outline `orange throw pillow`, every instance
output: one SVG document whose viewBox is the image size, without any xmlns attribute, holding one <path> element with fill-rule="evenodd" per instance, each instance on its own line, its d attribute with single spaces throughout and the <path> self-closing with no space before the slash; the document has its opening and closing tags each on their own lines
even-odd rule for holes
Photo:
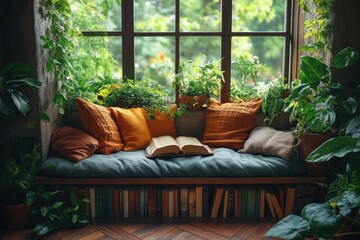
<svg viewBox="0 0 360 240">
<path fill-rule="evenodd" d="M 247 138 L 248 138 L 251 131 L 255 126 L 256 112 L 261 108 L 261 99 L 254 99 L 246 102 L 236 103 L 221 103 L 214 99 L 210 99 L 210 102 L 206 110 L 205 117 L 205 131 L 203 136 L 202 143 L 206 144 L 210 147 L 225 147 L 237 150 L 242 149 Z"/>
<path fill-rule="evenodd" d="M 135 108 L 127 109 L 115 107 L 110 108 L 111 112 L 119 127 L 121 134 L 123 140 L 125 145 L 124 147 L 124 151 L 128 151 L 141 150 L 146 148 L 151 140 L 151 135 L 148 127 L 146 121 L 145 116 L 146 114 L 144 108 Z"/>
<path fill-rule="evenodd" d="M 51 143 L 51 147 L 54 152 L 61 156 L 74 162 L 78 162 L 93 155 L 99 144 L 97 140 L 83 131 L 78 129 L 73 128 L 64 126 L 65 127 L 60 127 L 55 130 L 52 134 Z"/>
<path fill-rule="evenodd" d="M 76 98 L 77 106 L 80 116 L 81 121 L 84 128 L 92 137 L 96 138 L 99 142 L 99 146 L 96 152 L 99 153 L 108 154 L 122 150 L 124 145 L 121 139 L 119 131 L 116 122 L 112 118 L 110 110 L 106 107 L 94 104 L 86 101 L 80 98 Z"/>
<path fill-rule="evenodd" d="M 170 113 L 166 112 L 160 112 L 156 110 L 155 111 L 154 115 L 155 119 L 152 119 L 148 117 L 147 116 L 146 121 L 152 137 L 157 137 L 165 135 L 169 135 L 176 138 L 176 134 L 174 120 L 174 116 L 177 106 L 178 105 L 174 104 L 170 106 Z"/>
</svg>

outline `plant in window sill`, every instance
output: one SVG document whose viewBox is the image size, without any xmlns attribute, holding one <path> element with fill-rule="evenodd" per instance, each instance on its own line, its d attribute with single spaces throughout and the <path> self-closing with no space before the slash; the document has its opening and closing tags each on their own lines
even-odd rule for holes
<svg viewBox="0 0 360 240">
<path fill-rule="evenodd" d="M 356 63 L 359 58 L 359 53 L 348 47 L 341 51 L 332 58 L 330 66 L 315 58 L 308 56 L 301 57 L 300 74 L 300 78 L 294 82 L 292 90 L 290 94 L 285 100 L 285 106 L 284 111 L 290 113 L 290 121 L 297 124 L 293 131 L 293 133 L 299 144 L 298 148 L 300 156 L 304 161 L 308 154 L 321 144 L 324 140 L 317 143 L 313 146 L 309 147 L 304 144 L 315 143 L 315 140 L 300 141 L 306 137 L 310 137 L 310 134 L 324 134 L 333 131 L 334 124 L 337 117 L 351 116 L 357 110 L 357 102 L 353 97 L 346 98 L 341 91 L 342 87 L 340 83 L 336 82 L 332 77 L 330 67 L 341 69 L 347 67 Z M 333 136 L 330 134 L 327 139 Z"/>
<path fill-rule="evenodd" d="M 231 101 L 235 102 L 245 100 L 251 98 L 257 98 L 262 97 L 265 93 L 267 89 L 267 85 L 263 82 L 258 81 L 260 73 L 267 74 L 270 69 L 267 65 L 260 63 L 259 58 L 255 56 L 240 55 L 233 60 L 232 63 L 234 75 L 237 79 L 237 81 L 232 82 L 231 91 Z"/>
<path fill-rule="evenodd" d="M 166 93 L 165 89 L 160 86 L 152 80 L 140 80 L 136 81 L 129 79 L 124 79 L 114 84 L 108 84 L 101 88 L 98 94 L 98 98 L 102 101 L 104 105 L 109 106 L 114 106 L 126 108 L 143 107 L 146 111 L 149 117 L 152 118 L 154 117 L 155 110 L 162 112 L 168 112 L 170 115 L 170 110 L 168 102 L 166 99 Z"/>
<path fill-rule="evenodd" d="M 268 85 L 267 91 L 265 93 L 262 98 L 262 112 L 263 112 L 265 116 L 264 123 L 266 124 L 270 124 L 282 111 L 285 104 L 285 98 L 288 96 L 289 92 L 289 88 L 288 84 L 285 83 L 285 78 L 281 77 L 270 82 Z"/>
<path fill-rule="evenodd" d="M 206 105 L 209 97 L 214 97 L 219 96 L 222 82 L 224 82 L 223 72 L 221 70 L 220 66 L 220 61 L 206 61 L 206 56 L 201 53 L 195 61 L 189 60 L 185 62 L 181 65 L 177 74 L 175 75 L 172 83 L 173 87 L 178 87 L 180 92 L 180 103 L 186 104 L 188 106 L 188 110 L 199 110 L 203 109 Z"/>
<path fill-rule="evenodd" d="M 338 157 L 347 162 L 346 173 L 338 177 L 330 184 L 329 189 L 335 190 L 328 193 L 327 197 L 328 201 L 324 203 L 313 203 L 305 206 L 300 216 L 294 215 L 290 215 L 283 219 L 271 228 L 264 236 L 277 237 L 285 239 L 304 239 L 305 237 L 314 236 L 324 239 L 331 239 L 335 237 L 343 239 L 358 239 L 360 235 L 360 160 L 359 156 L 360 150 L 360 115 L 348 122 L 343 135 L 331 138 L 325 142 L 311 153 L 306 160 L 310 162 L 327 162 L 334 157 Z M 341 183 L 341 189 L 337 188 Z"/>
</svg>

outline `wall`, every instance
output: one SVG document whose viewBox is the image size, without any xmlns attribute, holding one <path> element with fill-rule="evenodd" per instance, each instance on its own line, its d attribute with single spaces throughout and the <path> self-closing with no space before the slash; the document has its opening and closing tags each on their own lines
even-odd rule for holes
<svg viewBox="0 0 360 240">
<path fill-rule="evenodd" d="M 334 7 L 334 14 L 333 43 L 333 55 L 346 47 L 352 47 L 360 53 L 360 16 L 359 12 L 360 8 L 360 0 L 335 0 Z M 334 71 L 334 75 L 335 79 L 343 83 L 344 88 L 353 88 L 360 85 L 360 60 L 357 64 L 349 68 L 342 70 L 338 70 Z"/>
<path fill-rule="evenodd" d="M 26 63 L 36 67 L 37 64 L 35 54 L 35 40 L 33 7 L 33 0 L 0 0 L 0 55 L 5 62 L 17 61 Z M 11 118 L 10 125 L 6 126 L 1 126 L 1 138 L 0 143 L 9 141 L 11 139 L 17 139 L 26 136 L 39 137 L 38 99 L 36 91 L 24 91 L 31 103 L 31 111 L 27 117 L 17 116 Z M 31 125 L 35 123 L 35 128 L 26 127 L 26 125 Z"/>
</svg>

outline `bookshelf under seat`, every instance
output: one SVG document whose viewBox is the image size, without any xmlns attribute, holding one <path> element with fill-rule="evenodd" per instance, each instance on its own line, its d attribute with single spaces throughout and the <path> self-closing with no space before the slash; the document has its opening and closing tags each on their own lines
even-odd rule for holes
<svg viewBox="0 0 360 240">
<path fill-rule="evenodd" d="M 86 196 L 91 200 L 87 209 L 91 217 L 97 219 L 155 218 L 262 218 L 266 217 L 277 218 L 282 218 L 292 213 L 299 214 L 304 206 L 311 202 L 322 201 L 325 192 L 319 187 L 319 183 L 326 183 L 326 177 L 300 176 L 302 177 L 265 177 L 243 178 L 66 178 L 38 177 L 35 183 L 54 187 L 68 185 L 77 186 L 79 193 Z"/>
</svg>

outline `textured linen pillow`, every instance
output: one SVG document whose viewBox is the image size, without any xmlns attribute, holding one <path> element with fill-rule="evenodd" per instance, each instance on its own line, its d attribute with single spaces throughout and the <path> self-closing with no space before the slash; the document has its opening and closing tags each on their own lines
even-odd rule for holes
<svg viewBox="0 0 360 240">
<path fill-rule="evenodd" d="M 262 127 L 257 127 L 251 131 L 250 135 L 248 139 L 244 144 L 244 148 L 238 151 L 239 152 L 267 155 L 280 157 L 286 160 L 289 160 L 292 152 L 293 146 L 295 140 L 291 132 L 278 131 L 273 128 L 266 126 L 260 126 Z"/>
<path fill-rule="evenodd" d="M 144 108 L 135 108 L 127 109 L 115 107 L 110 108 L 111 112 L 119 127 L 121 135 L 125 145 L 124 147 L 124 151 L 128 151 L 141 150 L 146 148 L 151 140 L 151 135 L 148 127 L 146 121 L 145 116 L 146 114 Z"/>
<path fill-rule="evenodd" d="M 65 126 L 56 128 L 52 134 L 51 143 L 51 147 L 54 152 L 61 156 L 74 162 L 78 162 L 84 159 L 93 155 L 99 144 L 97 140 L 83 131 L 81 130 Z"/>
<path fill-rule="evenodd" d="M 253 99 L 246 102 L 236 103 L 221 103 L 214 99 L 211 99 L 205 113 L 205 129 L 202 141 L 203 144 L 206 144 L 210 147 L 225 147 L 237 150 L 243 148 L 244 142 L 248 137 L 250 132 L 255 126 L 256 113 L 259 109 L 261 105 L 261 99 Z"/>
<path fill-rule="evenodd" d="M 174 120 L 174 114 L 177 108 L 176 104 L 174 104 L 170 106 L 170 113 L 166 112 L 160 112 L 156 110 L 155 111 L 154 115 L 154 119 L 147 117 L 146 120 L 148 127 L 150 131 L 151 137 L 156 137 L 165 135 L 169 135 L 176 138 L 176 134 Z"/>
<path fill-rule="evenodd" d="M 108 154 L 122 150 L 124 145 L 121 139 L 119 131 L 116 123 L 112 117 L 109 108 L 105 107 L 88 102 L 80 98 L 76 98 L 77 106 L 82 124 L 87 133 L 99 141 L 99 145 L 96 151 L 98 153 Z"/>
</svg>

